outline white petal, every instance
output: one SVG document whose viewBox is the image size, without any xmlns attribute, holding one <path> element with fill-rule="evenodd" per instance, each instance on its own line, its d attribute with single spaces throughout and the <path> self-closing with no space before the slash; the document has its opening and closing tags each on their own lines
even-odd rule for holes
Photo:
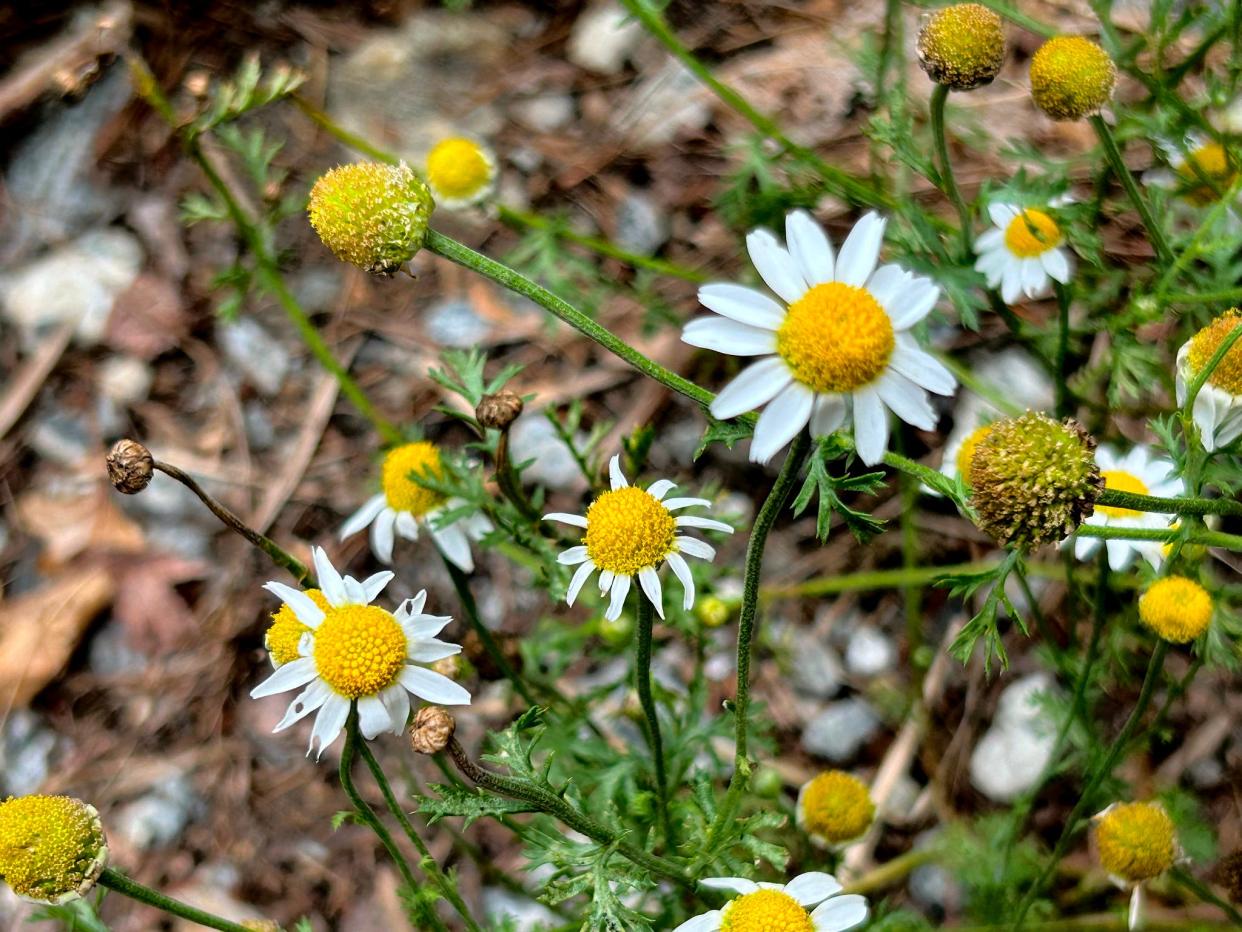
<svg viewBox="0 0 1242 932">
<path fill-rule="evenodd" d="M 786 216 L 786 240 L 789 251 L 806 283 L 811 286 L 832 281 L 834 274 L 834 256 L 831 244 L 820 225 L 805 211 L 796 210 Z"/>
<path fill-rule="evenodd" d="M 1044 269 L 1051 278 L 1063 284 L 1067 284 L 1071 276 L 1070 263 L 1064 251 L 1058 247 L 1047 251 L 1041 255 L 1040 259 Z"/>
<path fill-rule="evenodd" d="M 394 543 L 394 527 L 396 519 L 396 513 L 389 508 L 381 512 L 371 525 L 370 536 L 372 551 L 379 560 L 384 563 L 391 563 Z"/>
<path fill-rule="evenodd" d="M 613 582 L 615 578 L 615 573 L 610 570 L 602 570 L 598 581 L 601 594 L 607 593 L 611 590 Z"/>
<path fill-rule="evenodd" d="M 876 267 L 887 221 L 874 212 L 869 212 L 857 222 L 844 243 L 837 260 L 836 271 L 836 280 L 855 286 L 863 286 L 871 276 Z"/>
<path fill-rule="evenodd" d="M 986 276 L 988 287 L 995 288 L 1002 282 L 1003 273 L 1009 259 L 1009 254 L 1002 249 L 982 255 L 975 263 L 975 269 Z"/>
<path fill-rule="evenodd" d="M 666 561 L 683 586 L 684 593 L 683 602 L 683 608 L 687 611 L 692 610 L 695 594 L 695 586 L 691 570 L 685 560 L 678 553 L 674 552 L 666 555 Z"/>
<path fill-rule="evenodd" d="M 410 700 L 409 693 L 397 682 L 380 693 L 379 698 L 387 709 L 392 726 L 393 733 L 401 734 L 404 730 L 409 717 L 410 707 Z"/>
<path fill-rule="evenodd" d="M 421 640 L 435 637 L 453 620 L 451 616 L 436 616 L 419 614 L 412 617 L 402 626 L 408 638 L 412 640 Z"/>
<path fill-rule="evenodd" d="M 566 524 L 585 529 L 588 525 L 585 516 L 566 513 L 554 513 L 543 515 L 543 520 L 555 521 Z"/>
<path fill-rule="evenodd" d="M 596 567 L 592 561 L 588 560 L 579 566 L 572 578 L 567 591 L 566 600 L 567 605 L 572 606 L 581 589 Z"/>
<path fill-rule="evenodd" d="M 403 623 L 407 621 L 413 616 L 422 614 L 427 598 L 427 593 L 425 589 L 419 591 L 415 596 L 402 602 L 394 613 L 398 620 Z"/>
<path fill-rule="evenodd" d="M 1021 297 L 1022 274 L 1022 267 L 1021 260 L 1010 257 L 1003 269 L 1001 282 L 1002 298 L 1006 304 L 1012 305 Z"/>
<path fill-rule="evenodd" d="M 900 292 L 906 288 L 913 278 L 911 274 L 899 265 L 890 263 L 879 267 L 866 283 L 866 287 L 876 301 L 886 308 L 890 307 L 893 301 Z"/>
<path fill-rule="evenodd" d="M 654 568 L 648 567 L 639 570 L 638 577 L 640 586 L 654 607 L 659 617 L 663 619 L 664 615 L 661 584 L 658 574 Z"/>
<path fill-rule="evenodd" d="M 724 522 L 704 517 L 687 515 L 677 517 L 674 524 L 678 527 L 689 527 L 713 530 L 730 534 L 734 532 L 734 527 Z"/>
<path fill-rule="evenodd" d="M 990 218 L 995 225 L 1000 228 L 1003 234 L 1010 223 L 1019 213 L 1018 208 L 1013 205 L 1000 203 L 989 204 L 988 211 Z"/>
<path fill-rule="evenodd" d="M 325 702 L 319 711 L 313 727 L 307 755 L 318 749 L 317 758 L 322 756 L 323 750 L 335 741 L 340 734 L 347 720 L 350 708 L 350 702 L 340 695 L 333 693 Z"/>
<path fill-rule="evenodd" d="M 419 537 L 418 520 L 408 511 L 396 512 L 396 518 L 394 526 L 397 535 L 407 540 L 416 541 Z M 432 513 L 428 513 L 425 518 L 430 521 L 433 516 Z"/>
<path fill-rule="evenodd" d="M 1132 890 L 1128 911 L 1127 924 L 1129 930 L 1136 930 L 1143 927 L 1144 911 L 1144 888 L 1142 883 L 1136 883 Z"/>
<path fill-rule="evenodd" d="M 778 242 L 770 232 L 761 229 L 752 231 L 746 238 L 746 245 L 754 266 L 768 287 L 785 301 L 792 303 L 800 299 L 808 291 L 808 286 L 792 256 Z"/>
<path fill-rule="evenodd" d="M 784 360 L 779 356 L 772 356 L 751 364 L 720 392 L 710 405 L 710 411 L 713 417 L 724 420 L 755 409 L 770 401 L 792 381 L 792 376 Z"/>
<path fill-rule="evenodd" d="M 776 352 L 776 337 L 773 331 L 759 328 L 718 316 L 700 318 L 692 321 L 683 328 L 682 341 L 690 345 L 730 355 L 741 356 L 767 355 Z"/>
<path fill-rule="evenodd" d="M 317 679 L 311 682 L 291 703 L 285 715 L 273 730 L 274 733 L 284 730 L 307 715 L 319 709 L 333 693 L 324 681 Z"/>
<path fill-rule="evenodd" d="M 303 591 L 275 581 L 271 581 L 265 584 L 263 588 L 274 594 L 289 606 L 300 621 L 312 629 L 317 628 L 324 618 L 323 610 Z"/>
<path fill-rule="evenodd" d="M 407 659 L 412 662 L 425 663 L 433 663 L 439 660 L 462 653 L 462 646 L 445 642 L 430 637 L 430 639 L 412 641 L 407 654 Z"/>
<path fill-rule="evenodd" d="M 369 604 L 377 598 L 396 575 L 390 571 L 382 571 L 366 578 L 361 584 L 365 597 L 365 603 Z"/>
<path fill-rule="evenodd" d="M 557 562 L 562 565 L 577 565 L 582 563 L 588 559 L 588 551 L 586 546 L 578 545 L 567 549 L 559 554 L 558 553 Z"/>
<path fill-rule="evenodd" d="M 883 374 L 874 384 L 874 389 L 884 403 L 905 422 L 924 430 L 932 430 L 936 427 L 937 416 L 928 399 L 925 391 L 903 376 L 892 370 Z"/>
<path fill-rule="evenodd" d="M 359 727 L 363 737 L 369 740 L 373 739 L 382 732 L 391 730 L 392 724 L 389 710 L 377 696 L 363 696 L 358 699 Z"/>
<path fill-rule="evenodd" d="M 621 470 L 619 454 L 615 454 L 611 459 L 609 463 L 609 471 L 611 487 L 614 490 L 627 487 L 629 483 Z"/>
<path fill-rule="evenodd" d="M 838 395 L 819 395 L 816 399 L 810 423 L 811 434 L 816 437 L 826 436 L 838 430 L 844 422 L 846 415 L 846 406 L 843 398 Z"/>
<path fill-rule="evenodd" d="M 976 252 L 980 254 L 991 251 L 1003 246 L 1005 231 L 998 228 L 993 228 L 986 231 L 977 238 L 974 244 Z"/>
<path fill-rule="evenodd" d="M 868 466 L 874 465 L 882 460 L 887 446 L 889 430 L 887 414 L 879 396 L 868 387 L 853 393 L 853 418 L 856 449 L 861 460 Z"/>
<path fill-rule="evenodd" d="M 721 878 L 707 878 L 700 881 L 701 885 L 709 888 L 727 890 L 742 894 L 747 894 L 755 892 L 760 889 L 759 885 L 749 879 L 734 877 L 723 877 Z"/>
<path fill-rule="evenodd" d="M 346 602 L 345 604 L 360 605 L 368 603 L 365 590 L 360 582 L 351 576 L 344 576 L 342 581 Z"/>
<path fill-rule="evenodd" d="M 445 705 L 470 705 L 471 697 L 467 690 L 452 680 L 436 672 L 415 666 L 406 666 L 399 677 L 400 684 L 412 693 L 428 702 Z"/>
<path fill-rule="evenodd" d="M 676 487 L 676 483 L 671 480 L 665 479 L 661 479 L 654 482 L 647 488 L 647 492 L 658 501 L 662 501 L 665 495 L 674 488 Z M 664 506 L 668 507 L 667 502 Z"/>
<path fill-rule="evenodd" d="M 719 932 L 722 925 L 723 913 L 719 910 L 713 910 L 688 920 L 677 927 L 673 932 Z"/>
<path fill-rule="evenodd" d="M 839 893 L 843 888 L 833 875 L 821 872 L 808 872 L 800 875 L 788 883 L 784 888 L 784 892 L 806 907 L 813 906 Z"/>
<path fill-rule="evenodd" d="M 889 363 L 892 369 L 925 389 L 943 395 L 950 395 L 955 391 L 957 384 L 956 380 L 946 367 L 932 356 L 919 348 L 912 338 L 900 334 L 895 343 L 894 350 Z"/>
<path fill-rule="evenodd" d="M 384 493 L 379 493 L 368 500 L 344 522 L 339 531 L 339 538 L 343 539 L 367 527 L 382 510 L 386 507 L 387 501 Z"/>
<path fill-rule="evenodd" d="M 1114 571 L 1122 571 L 1129 567 L 1136 553 L 1130 542 L 1125 540 L 1105 540 L 1109 566 Z"/>
<path fill-rule="evenodd" d="M 725 283 L 712 283 L 699 288 L 698 299 L 702 305 L 727 318 L 759 328 L 776 331 L 784 321 L 785 309 L 771 298 L 756 290 L 740 285 Z"/>
<path fill-rule="evenodd" d="M 1204 384 L 1195 399 L 1193 409 L 1193 419 L 1200 431 L 1202 444 L 1207 452 L 1213 452 L 1216 447 L 1217 407 L 1216 402 L 1216 393 L 1212 386 Z"/>
<path fill-rule="evenodd" d="M 605 617 L 609 620 L 614 620 L 619 617 L 626 597 L 631 587 L 631 576 L 619 575 L 614 578 L 611 587 L 611 598 Z"/>
<path fill-rule="evenodd" d="M 934 307 L 940 296 L 940 287 L 927 278 L 918 278 L 904 288 L 888 303 L 881 302 L 889 314 L 892 326 L 897 331 L 907 330 L 926 317 Z"/>
<path fill-rule="evenodd" d="M 749 455 L 750 461 L 766 464 L 776 453 L 793 439 L 809 422 L 815 396 L 811 390 L 801 383 L 792 382 L 765 407 L 756 424 Z"/>
<path fill-rule="evenodd" d="M 1093 555 L 1102 541 L 1098 538 L 1084 537 L 1080 536 L 1076 538 L 1074 546 L 1074 554 L 1077 559 L 1081 561 L 1085 561 Z M 1088 519 L 1086 523 L 1095 523 Z"/>
<path fill-rule="evenodd" d="M 668 511 L 673 511 L 688 507 L 702 506 L 706 507 L 711 505 L 710 500 L 701 498 L 687 497 L 677 497 L 661 502 Z"/>
<path fill-rule="evenodd" d="M 318 674 L 314 659 L 301 657 L 278 668 L 265 680 L 253 688 L 250 693 L 251 698 L 262 698 L 302 687 L 315 679 Z"/>
<path fill-rule="evenodd" d="M 833 897 L 824 902 L 810 914 L 816 932 L 843 932 L 857 926 L 866 921 L 869 912 L 866 900 L 862 895 L 849 894 Z"/>
<path fill-rule="evenodd" d="M 1022 287 L 1027 297 L 1034 299 L 1042 294 L 1048 286 L 1048 277 L 1039 258 L 1029 258 L 1022 261 Z"/>
<path fill-rule="evenodd" d="M 716 553 L 715 548 L 705 542 L 686 536 L 677 536 L 675 542 L 679 551 L 688 555 L 709 560 L 713 560 Z"/>
<path fill-rule="evenodd" d="M 446 558 L 464 572 L 471 573 L 475 569 L 469 541 L 464 531 L 457 523 L 439 528 L 431 527 L 432 538 Z"/>
</svg>

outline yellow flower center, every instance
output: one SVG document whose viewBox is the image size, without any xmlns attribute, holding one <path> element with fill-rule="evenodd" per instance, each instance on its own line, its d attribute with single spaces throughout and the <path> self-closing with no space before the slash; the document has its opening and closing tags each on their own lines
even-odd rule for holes
<svg viewBox="0 0 1242 932">
<path fill-rule="evenodd" d="M 1192 338 L 1188 359 L 1192 373 L 1197 373 L 1205 367 L 1224 341 L 1237 326 L 1242 325 L 1242 311 L 1232 308 L 1219 316 Z M 1242 338 L 1234 343 L 1209 376 L 1208 382 L 1233 395 L 1242 394 Z"/>
<path fill-rule="evenodd" d="M 720 928 L 722 932 L 814 932 L 814 925 L 805 908 L 789 895 L 779 890 L 761 889 L 732 900 L 724 909 Z"/>
<path fill-rule="evenodd" d="M 272 622 L 265 635 L 265 646 L 269 653 L 274 666 L 279 667 L 300 657 L 298 650 L 302 636 L 311 629 L 299 620 L 291 607 L 283 602 L 278 611 L 271 615 Z M 309 589 L 304 592 L 319 608 L 326 612 L 330 610 L 330 605 L 319 589 Z"/>
<path fill-rule="evenodd" d="M 802 794 L 801 809 L 802 822 L 808 834 L 819 836 L 831 844 L 839 844 L 857 838 L 867 830 L 874 816 L 875 808 L 865 784 L 851 775 L 839 770 L 829 770 L 815 777 L 806 787 Z"/>
<path fill-rule="evenodd" d="M 963 3 L 943 8 L 929 15 L 918 37 L 917 48 L 922 66 L 935 81 L 957 90 L 968 90 L 990 82 L 998 73 L 1004 61 L 1005 45 L 1002 20 L 998 14 L 976 3 Z"/>
<path fill-rule="evenodd" d="M 1156 876 L 1172 866 L 1175 855 L 1174 824 L 1161 806 L 1151 803 L 1137 802 L 1115 806 L 1100 820 L 1095 831 L 1101 865 L 1112 875 L 1132 882 L 1145 880 Z"/>
<path fill-rule="evenodd" d="M 1030 80 L 1032 95 L 1037 106 L 1054 120 L 1078 120 L 1095 113 L 1111 98 L 1116 79 L 1116 66 L 1100 46 L 1082 36 L 1059 36 L 1048 40 L 1032 57 L 1030 68 Z"/>
<path fill-rule="evenodd" d="M 392 613 L 376 606 L 354 604 L 331 609 L 315 632 L 313 654 L 318 673 L 327 685 L 340 695 L 350 699 L 375 695 L 392 684 L 406 663 L 407 638 Z"/>
<path fill-rule="evenodd" d="M 1208 592 L 1197 582 L 1181 576 L 1169 576 L 1156 581 L 1140 598 L 1138 606 L 1140 619 L 1164 640 L 1176 643 L 1184 643 L 1195 639 L 1207 628 L 1213 613 L 1213 602 Z"/>
<path fill-rule="evenodd" d="M 963 440 L 956 457 L 955 466 L 958 474 L 969 481 L 970 467 L 977 446 L 992 430 L 992 424 L 986 424 L 977 428 Z"/>
<path fill-rule="evenodd" d="M 798 381 L 819 393 L 846 393 L 871 383 L 885 371 L 895 346 L 894 332 L 888 314 L 868 290 L 838 282 L 830 282 L 815 286 L 789 308 L 785 319 L 777 333 L 777 348 Z"/>
<path fill-rule="evenodd" d="M 76 897 L 90 887 L 102 869 L 106 856 L 106 846 L 96 811 L 79 800 L 64 796 L 33 795 L 8 799 L 0 805 L 0 875 L 17 894 L 41 901 L 55 902 Z"/>
<path fill-rule="evenodd" d="M 469 139 L 455 137 L 442 140 L 432 149 L 427 158 L 427 180 L 437 194 L 452 200 L 468 200 L 483 192 L 492 181 L 494 167 L 492 161 L 478 144 Z"/>
<path fill-rule="evenodd" d="M 1216 194 L 1213 185 L 1222 190 L 1228 188 L 1235 180 L 1237 173 L 1231 170 L 1225 149 L 1217 142 L 1207 142 L 1186 155 L 1185 159 L 1177 168 L 1178 177 L 1187 186 L 1183 193 L 1188 200 L 1201 205 L 1210 203 L 1215 200 Z"/>
<path fill-rule="evenodd" d="M 1005 243 L 1008 250 L 1014 255 L 1020 258 L 1032 258 L 1037 257 L 1058 246 L 1064 240 L 1057 223 L 1047 214 L 1037 209 L 1028 209 L 1021 212 L 1010 221 L 1005 233 Z"/>
<path fill-rule="evenodd" d="M 1148 486 L 1138 477 L 1131 473 L 1123 470 L 1103 470 L 1101 474 L 1104 480 L 1105 488 L 1142 495 L 1150 494 Z M 1142 513 L 1136 510 L 1122 507 L 1097 504 L 1096 509 L 1111 518 L 1135 518 L 1140 517 Z"/>
<path fill-rule="evenodd" d="M 389 507 L 400 512 L 409 512 L 418 518 L 445 502 L 444 495 L 419 484 L 416 478 L 440 479 L 443 475 L 440 453 L 434 444 L 424 441 L 418 441 L 395 448 L 386 455 L 382 468 L 382 485 Z"/>
<path fill-rule="evenodd" d="M 655 566 L 675 549 L 676 524 L 673 514 L 645 490 L 630 486 L 602 493 L 591 505 L 586 513 L 587 525 L 585 543 L 589 557 L 597 567 L 621 575 L 633 575 L 642 569 Z"/>
</svg>

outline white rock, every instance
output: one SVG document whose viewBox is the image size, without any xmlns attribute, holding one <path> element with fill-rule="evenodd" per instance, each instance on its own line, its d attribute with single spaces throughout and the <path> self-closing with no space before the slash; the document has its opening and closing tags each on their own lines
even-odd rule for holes
<svg viewBox="0 0 1242 932">
<path fill-rule="evenodd" d="M 463 348 L 476 346 L 489 336 L 491 329 L 490 324 L 480 316 L 472 304 L 465 300 L 450 298 L 436 303 L 426 311 L 425 324 L 428 336 L 442 346 Z"/>
<path fill-rule="evenodd" d="M 99 384 L 102 391 L 108 398 L 120 405 L 129 405 L 145 399 L 151 387 L 153 376 L 149 366 L 143 360 L 130 356 L 123 355 L 111 357 L 104 361 L 100 369 Z"/>
<path fill-rule="evenodd" d="M 572 98 L 566 94 L 545 94 L 514 103 L 511 108 L 513 115 L 517 121 L 529 128 L 538 132 L 549 133 L 565 126 L 574 118 L 575 106 Z"/>
<path fill-rule="evenodd" d="M 633 191 L 623 199 L 617 209 L 615 241 L 618 245 L 631 252 L 641 255 L 652 255 L 669 239 L 669 228 L 667 216 L 649 196 Z"/>
<path fill-rule="evenodd" d="M 815 639 L 805 637 L 790 646 L 792 650 L 790 662 L 790 679 L 795 689 L 807 695 L 822 699 L 828 699 L 836 695 L 842 684 L 842 665 L 835 652 Z"/>
<path fill-rule="evenodd" d="M 610 0 L 593 6 L 580 16 L 573 27 L 568 44 L 567 56 L 571 62 L 585 69 L 602 74 L 618 74 L 624 67 L 626 62 L 642 39 L 643 29 L 640 23 L 634 19 L 617 3 Z"/>
<path fill-rule="evenodd" d="M 972 784 L 986 797 L 996 802 L 1010 802 L 1032 787 L 1052 755 L 1056 726 L 1043 712 L 1036 700 L 1037 693 L 1048 691 L 1052 683 L 1044 673 L 1024 677 L 1008 686 L 1001 695 L 993 724 L 978 742 L 971 756 L 970 769 Z"/>
<path fill-rule="evenodd" d="M 510 437 L 510 452 L 512 460 L 517 464 L 532 461 L 523 473 L 524 481 L 544 484 L 551 489 L 562 490 L 579 488 L 585 482 L 574 458 L 551 424 L 542 412 L 532 412 L 519 417 L 512 425 Z"/>
<path fill-rule="evenodd" d="M 290 368 L 289 354 L 282 344 L 251 318 L 243 317 L 234 322 L 222 326 L 218 333 L 219 342 L 227 359 L 263 394 L 269 396 L 277 394 L 282 386 Z"/>
<path fill-rule="evenodd" d="M 677 62 L 669 62 L 666 66 L 645 78 L 633 89 L 628 106 L 618 114 L 615 124 L 633 147 L 646 149 L 666 145 L 682 134 L 702 130 L 712 116 L 709 94 L 693 73 Z"/>
<path fill-rule="evenodd" d="M 806 725 L 801 738 L 806 752 L 839 764 L 849 762 L 858 752 L 879 730 L 880 720 L 867 702 L 860 698 L 850 698 L 830 704 Z"/>
<path fill-rule="evenodd" d="M 896 649 L 890 639 L 875 627 L 870 625 L 861 625 L 852 633 L 846 650 L 845 659 L 846 667 L 852 675 L 863 677 L 874 676 L 886 672 L 892 668 L 896 658 Z"/>
</svg>

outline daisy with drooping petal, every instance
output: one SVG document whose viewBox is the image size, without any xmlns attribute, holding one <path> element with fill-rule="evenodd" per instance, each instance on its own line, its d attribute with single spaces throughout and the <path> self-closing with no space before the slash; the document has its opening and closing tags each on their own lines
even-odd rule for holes
<svg viewBox="0 0 1242 932">
<path fill-rule="evenodd" d="M 1242 433 L 1242 339 L 1238 339 L 1229 349 L 1202 385 L 1194 400 L 1193 419 L 1198 428 L 1204 449 L 1210 452 L 1228 446 Z M 1232 307 L 1199 331 L 1180 348 L 1176 360 L 1176 398 L 1179 406 L 1185 406 L 1190 386 L 1236 327 L 1242 326 L 1242 311 Z"/>
<path fill-rule="evenodd" d="M 1221 192 L 1227 191 L 1237 179 L 1238 172 L 1229 160 L 1228 154 L 1221 144 L 1199 133 L 1193 133 L 1186 136 L 1181 145 L 1164 140 L 1158 145 L 1168 161 L 1170 167 L 1153 169 L 1142 174 L 1146 184 L 1172 189 L 1191 204 L 1201 207 L 1215 202 Z"/>
<path fill-rule="evenodd" d="M 476 204 L 490 196 L 495 188 L 497 169 L 495 157 L 487 147 L 472 139 L 461 137 L 451 137 L 440 140 L 430 151 L 426 160 L 426 177 L 428 185 L 440 206 L 449 209 L 459 209 Z"/>
<path fill-rule="evenodd" d="M 753 230 L 747 237 L 747 249 L 758 273 L 780 301 L 751 288 L 733 284 L 709 284 L 699 289 L 699 301 L 717 315 L 695 319 L 683 329 L 683 342 L 732 355 L 760 357 L 720 392 L 709 408 L 714 418 L 728 419 L 764 405 L 750 447 L 750 460 L 764 464 L 808 424 L 814 436 L 830 435 L 851 418 L 857 453 L 868 466 L 883 458 L 889 436 L 888 409 L 916 427 L 931 431 L 938 421 L 926 393 L 952 394 L 957 382 L 943 365 L 921 349 L 909 330 L 932 310 L 941 293 L 936 283 L 893 264 L 876 267 L 887 221 L 872 212 L 860 218 L 837 255 L 821 227 L 803 210 L 786 215 L 786 247 L 766 230 Z"/>
<path fill-rule="evenodd" d="M 1146 882 L 1172 868 L 1179 855 L 1174 823 L 1163 807 L 1155 802 L 1135 802 L 1131 803 L 1114 803 L 1093 818 L 1095 824 L 1094 839 L 1099 861 L 1115 884 L 1123 889 L 1132 888 L 1128 918 L 1128 929 L 1142 928 L 1144 905 L 1143 889 Z"/>
<path fill-rule="evenodd" d="M 1138 444 L 1123 457 L 1111 447 L 1102 444 L 1096 451 L 1096 458 L 1104 483 L 1104 488 L 1145 495 L 1176 497 L 1183 494 L 1184 486 L 1181 480 L 1173 476 L 1174 466 L 1170 460 L 1154 456 L 1148 447 Z M 1074 552 L 1078 559 L 1087 561 L 1104 543 L 1110 568 L 1115 571 L 1127 569 L 1136 554 L 1142 554 L 1156 568 L 1164 558 L 1161 546 L 1152 547 L 1149 542 L 1079 537 L 1075 539 Z M 1084 519 L 1083 524 L 1097 526 L 1167 530 L 1174 519 L 1173 515 L 1139 511 L 1127 508 L 1097 503 L 1092 515 Z"/>
<path fill-rule="evenodd" d="M 670 480 L 657 480 L 645 490 L 629 484 L 620 467 L 620 456 L 613 456 L 609 465 L 611 489 L 596 497 L 583 516 L 565 513 L 548 513 L 545 518 L 585 529 L 583 544 L 564 550 L 557 559 L 563 565 L 577 565 L 567 592 L 566 603 L 571 606 L 588 578 L 598 569 L 601 594 L 610 594 L 610 604 L 604 616 L 611 621 L 619 616 L 634 577 L 660 617 L 664 617 L 662 585 L 657 570 L 666 561 L 684 588 L 683 608 L 688 611 L 693 607 L 695 590 L 692 574 L 682 554 L 712 560 L 716 549 L 704 542 L 678 532 L 686 528 L 708 529 L 731 534 L 734 528 L 723 522 L 695 515 L 673 515 L 680 509 L 711 504 L 707 499 L 683 497 L 664 498 L 676 485 Z"/>
<path fill-rule="evenodd" d="M 700 881 L 703 886 L 740 893 L 721 909 L 707 912 L 682 923 L 674 932 L 828 932 L 843 932 L 865 923 L 869 913 L 866 898 L 856 894 L 841 894 L 842 886 L 832 875 L 819 872 L 810 872 L 799 875 L 787 884 L 759 883 L 743 878 L 711 878 Z"/>
<path fill-rule="evenodd" d="M 1000 288 L 1002 298 L 1006 304 L 1014 304 L 1023 294 L 1031 300 L 1046 294 L 1051 279 L 1067 285 L 1073 275 L 1073 258 L 1069 250 L 1062 247 L 1066 237 L 1057 222 L 1045 210 L 1000 203 L 989 205 L 989 215 L 995 227 L 981 235 L 976 242 L 975 249 L 979 256 L 974 268 L 984 275 L 990 288 Z M 1054 208 L 1066 203 L 1066 199 L 1056 199 L 1047 206 Z"/>
<path fill-rule="evenodd" d="M 289 606 L 299 622 L 309 629 L 300 638 L 297 659 L 281 664 L 270 677 L 250 692 L 253 699 L 302 688 L 274 730 L 278 733 L 313 712 L 317 713 L 307 754 L 318 749 L 318 755 L 339 736 L 353 703 L 357 704 L 359 728 L 369 740 L 384 731 L 403 732 L 410 712 L 409 692 L 429 702 L 445 705 L 470 704 L 470 694 L 457 683 L 423 666 L 459 653 L 462 648 L 435 638 L 452 617 L 423 614 L 426 591 L 403 603 L 394 614 L 371 603 L 395 575 L 384 571 L 361 581 L 339 574 L 321 548 L 313 548 L 313 562 L 327 609 L 323 609 L 308 593 L 275 581 L 264 586 Z"/>
<path fill-rule="evenodd" d="M 479 539 L 492 530 L 491 522 L 482 514 L 462 517 L 444 525 L 439 519 L 441 515 L 460 506 L 463 501 L 449 498 L 415 481 L 422 474 L 437 480 L 443 476 L 440 451 L 433 443 L 417 440 L 394 448 L 386 454 L 382 467 L 382 491 L 371 498 L 345 522 L 339 533 L 341 540 L 369 526 L 372 552 L 384 563 L 391 563 L 395 536 L 417 541 L 420 525 L 427 529 L 441 553 L 464 572 L 471 572 L 475 568 L 469 542 Z"/>
</svg>

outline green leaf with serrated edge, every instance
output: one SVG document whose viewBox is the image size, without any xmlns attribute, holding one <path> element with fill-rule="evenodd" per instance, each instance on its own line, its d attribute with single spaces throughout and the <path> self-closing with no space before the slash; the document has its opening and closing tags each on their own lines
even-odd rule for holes
<svg viewBox="0 0 1242 932">
<path fill-rule="evenodd" d="M 417 796 L 418 811 L 426 815 L 431 823 L 446 817 L 464 817 L 466 827 L 479 818 L 495 818 L 502 815 L 538 811 L 538 808 L 527 802 L 493 795 L 481 790 L 455 786 L 431 785 L 437 796 Z"/>
<path fill-rule="evenodd" d="M 709 423 L 693 455 L 693 460 L 697 461 L 711 444 L 717 442 L 723 443 L 729 450 L 738 442 L 748 438 L 753 434 L 753 427 L 743 421 L 719 421 L 708 416 Z"/>
</svg>

